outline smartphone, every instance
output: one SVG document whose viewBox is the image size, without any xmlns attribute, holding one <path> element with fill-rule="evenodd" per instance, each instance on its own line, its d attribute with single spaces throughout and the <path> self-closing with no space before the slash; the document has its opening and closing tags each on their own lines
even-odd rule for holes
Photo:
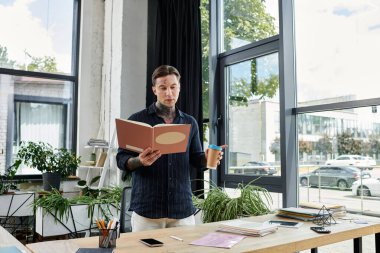
<svg viewBox="0 0 380 253">
<path fill-rule="evenodd" d="M 269 223 L 272 224 L 278 224 L 282 226 L 293 227 L 297 227 L 299 224 L 299 222 L 281 221 L 283 220 L 270 220 Z"/>
<path fill-rule="evenodd" d="M 310 227 L 310 229 L 318 233 L 329 233 L 332 232 L 324 227 Z"/>
<path fill-rule="evenodd" d="M 145 239 L 140 239 L 140 242 L 150 247 L 158 247 L 163 246 L 163 243 L 155 239 L 151 238 L 147 238 Z"/>
</svg>

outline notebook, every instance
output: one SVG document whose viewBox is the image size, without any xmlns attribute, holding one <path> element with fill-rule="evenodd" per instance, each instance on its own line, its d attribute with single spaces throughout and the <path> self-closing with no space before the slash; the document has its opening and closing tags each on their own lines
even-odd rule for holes
<svg viewBox="0 0 380 253">
<path fill-rule="evenodd" d="M 80 248 L 75 252 L 78 253 L 112 253 L 114 252 L 113 250 L 115 249 L 111 248 Z"/>
<path fill-rule="evenodd" d="M 7 247 L 0 247 L 0 253 L 22 253 L 25 252 L 21 250 L 15 246 L 9 246 Z"/>
</svg>

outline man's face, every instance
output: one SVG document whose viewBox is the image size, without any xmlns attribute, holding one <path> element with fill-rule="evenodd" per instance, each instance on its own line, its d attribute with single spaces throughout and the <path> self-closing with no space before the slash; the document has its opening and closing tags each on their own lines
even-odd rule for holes
<svg viewBox="0 0 380 253">
<path fill-rule="evenodd" d="M 174 107 L 178 99 L 180 91 L 180 85 L 178 81 L 176 76 L 173 74 L 162 77 L 158 78 L 157 78 L 154 86 L 152 87 L 153 91 L 156 96 L 159 103 L 168 107 Z"/>
</svg>

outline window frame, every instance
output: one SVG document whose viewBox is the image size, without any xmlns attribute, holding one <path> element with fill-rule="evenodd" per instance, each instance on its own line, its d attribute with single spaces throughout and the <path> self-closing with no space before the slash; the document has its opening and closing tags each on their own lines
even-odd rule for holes
<svg viewBox="0 0 380 253">
<path fill-rule="evenodd" d="M 70 108 L 69 110 L 69 105 L 70 101 L 68 99 L 60 98 L 45 97 L 39 96 L 38 96 L 37 96 L 15 95 L 14 98 L 13 103 L 14 109 L 12 115 L 13 117 L 10 117 L 8 121 L 8 124 L 12 124 L 12 127 L 13 131 L 17 131 L 16 128 L 19 126 L 14 125 L 15 119 L 14 120 L 15 113 L 16 103 L 35 103 L 44 104 L 59 105 L 63 106 L 63 115 L 62 113 L 63 118 L 62 120 L 64 123 L 64 132 L 66 133 L 68 129 L 67 122 L 70 116 L 69 114 Z M 68 142 L 66 134 L 63 140 L 63 146 L 66 147 Z M 71 118 L 70 121 L 72 120 Z M 15 132 L 13 133 L 16 134 Z"/>
<path fill-rule="evenodd" d="M 294 15 L 294 1 L 279 1 L 279 40 L 278 38 L 279 50 L 280 106 L 281 166 L 281 178 L 265 178 L 255 182 L 271 191 L 282 192 L 282 203 L 284 207 L 293 206 L 298 206 L 299 192 L 298 153 L 298 137 L 304 132 L 310 131 L 307 129 L 300 129 L 299 126 L 300 115 L 309 113 L 331 111 L 365 107 L 370 107 L 375 108 L 380 105 L 380 97 L 374 98 L 324 104 L 307 106 L 298 106 L 296 101 L 297 91 L 295 46 Z M 216 0 L 210 0 L 210 99 L 210 139 L 212 143 L 223 143 L 226 134 L 225 123 L 221 116 L 224 112 L 225 95 L 221 86 L 224 85 L 223 69 L 226 64 L 234 62 L 232 54 L 238 55 L 238 53 L 253 46 L 254 43 L 226 52 L 222 54 L 218 54 L 220 46 L 220 20 L 223 16 L 220 10 L 221 8 Z M 222 161 L 221 166 L 216 172 L 212 171 L 210 179 L 215 182 L 220 186 L 233 187 L 242 182 L 245 183 L 255 178 L 252 176 L 235 176 L 222 175 L 226 169 L 226 162 Z M 329 120 L 326 131 L 331 131 L 332 126 L 340 123 Z M 219 95 L 223 98 L 218 99 Z"/>
<path fill-rule="evenodd" d="M 277 35 L 272 37 L 259 41 L 219 54 L 218 58 L 219 66 L 218 72 L 220 81 L 219 98 L 219 110 L 221 113 L 218 118 L 221 121 L 219 125 L 219 143 L 227 143 L 228 123 L 226 117 L 222 117 L 227 114 L 227 99 L 228 88 L 226 84 L 225 69 L 226 68 L 237 63 L 257 58 L 263 56 L 279 52 L 279 36 Z M 229 156 L 225 155 L 220 170 L 220 174 L 218 182 L 219 185 L 224 185 L 227 187 L 236 187 L 238 183 L 248 183 L 256 178 L 255 185 L 261 186 L 272 192 L 282 192 L 281 177 L 275 176 L 262 177 L 255 175 L 235 175 L 227 173 L 228 157 Z"/>
<path fill-rule="evenodd" d="M 296 129 L 296 116 L 294 112 L 296 105 L 296 86 L 295 63 L 294 36 L 294 24 L 293 1 L 278 1 L 279 8 L 279 34 L 270 38 L 255 42 L 233 50 L 219 54 L 221 46 L 220 35 L 221 19 L 223 16 L 219 2 L 215 0 L 210 0 L 210 80 L 209 94 L 210 112 L 210 143 L 224 143 L 225 138 L 225 123 L 222 118 L 223 113 L 225 95 L 223 93 L 224 77 L 222 76 L 223 70 L 222 65 L 224 66 L 228 63 L 243 61 L 244 57 L 238 58 L 239 53 L 249 58 L 254 58 L 247 54 L 251 48 L 256 48 L 260 52 L 259 48 L 264 43 L 275 40 L 278 45 L 276 48 L 279 56 L 279 89 L 280 101 L 281 171 L 281 177 L 263 177 L 254 182 L 255 184 L 263 187 L 273 192 L 282 193 L 282 204 L 284 207 L 297 206 L 298 200 L 298 162 L 297 158 L 298 144 Z M 235 175 L 223 175 L 227 163 L 223 160 L 220 167 L 216 172 L 210 171 L 210 180 L 217 183 L 218 186 L 235 187 L 241 182 L 246 183 L 258 177 L 251 176 Z M 263 50 L 261 53 L 266 54 L 271 52 Z M 256 53 L 257 56 L 261 54 Z"/>
</svg>

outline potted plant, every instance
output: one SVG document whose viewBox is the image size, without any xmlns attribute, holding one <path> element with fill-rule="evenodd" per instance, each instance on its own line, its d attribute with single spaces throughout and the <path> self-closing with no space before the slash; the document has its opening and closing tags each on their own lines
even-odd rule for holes
<svg viewBox="0 0 380 253">
<path fill-rule="evenodd" d="M 17 168 L 13 166 L 12 166 L 3 174 L 5 175 L 0 175 L 0 194 L 4 194 L 9 192 L 9 190 L 16 190 L 17 188 L 17 182 L 13 180 L 14 177 L 17 171 Z"/>
<path fill-rule="evenodd" d="M 67 234 L 76 235 L 83 232 L 90 231 L 96 227 L 95 218 L 103 218 L 108 220 L 114 217 L 118 217 L 122 192 L 122 188 L 118 187 L 111 187 L 109 188 L 103 188 L 99 190 L 99 194 L 77 196 L 69 199 L 64 197 L 59 191 L 55 189 L 34 200 L 33 205 L 35 212 L 36 232 L 43 237 L 50 236 L 54 236 Z"/>
<path fill-rule="evenodd" d="M 235 219 L 242 217 L 263 215 L 270 213 L 269 205 L 272 203 L 272 198 L 268 191 L 264 188 L 253 185 L 252 182 L 245 185 L 240 183 L 237 188 L 240 192 L 240 196 L 236 198 L 233 198 L 229 196 L 224 188 L 215 185 L 211 185 L 207 193 L 196 196 L 193 196 L 193 202 L 196 207 L 202 210 L 202 221 L 205 223 L 212 222 Z"/>
<path fill-rule="evenodd" d="M 0 175 L 0 217 L 7 217 L 2 221 L 2 225 L 9 225 L 14 223 L 14 217 L 21 218 L 21 219 L 26 216 L 34 216 L 33 209 L 30 207 L 34 200 L 34 192 L 24 192 L 18 191 L 18 184 L 26 181 L 19 179 L 15 179 L 14 177 L 17 171 L 17 166 L 12 166 L 7 169 L 3 175 Z"/>
<path fill-rule="evenodd" d="M 91 188 L 91 186 L 95 183 L 99 181 L 101 176 L 97 176 L 93 178 L 92 178 L 89 184 L 88 185 L 86 180 L 79 180 L 77 184 L 78 187 L 82 188 L 81 192 L 81 196 L 96 196 L 100 193 L 100 189 L 98 187 L 94 188 Z"/>
<path fill-rule="evenodd" d="M 22 164 L 24 164 L 32 168 L 34 168 L 42 172 L 44 190 L 51 191 L 52 188 L 59 189 L 60 185 L 61 178 L 68 176 L 71 173 L 78 167 L 81 159 L 76 157 L 75 154 L 64 148 L 58 149 L 54 149 L 50 144 L 42 142 L 22 142 L 17 154 L 15 162 L 13 166 L 17 168 Z"/>
</svg>

